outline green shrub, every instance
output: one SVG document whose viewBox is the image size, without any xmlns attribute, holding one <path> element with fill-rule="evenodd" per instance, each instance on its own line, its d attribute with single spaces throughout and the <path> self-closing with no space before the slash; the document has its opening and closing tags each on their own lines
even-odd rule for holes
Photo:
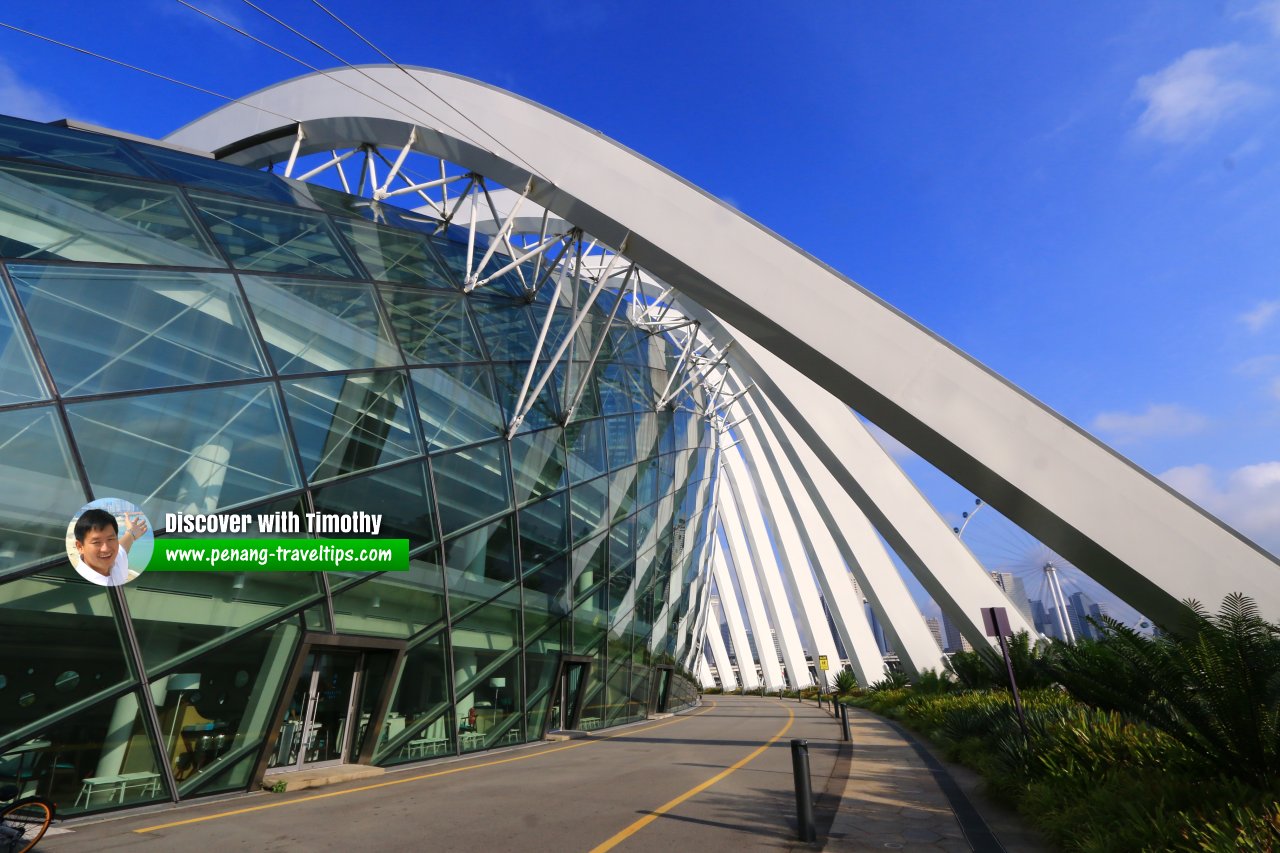
<svg viewBox="0 0 1280 853">
<path fill-rule="evenodd" d="M 837 673 L 834 680 L 834 686 L 837 693 L 842 694 L 848 694 L 859 686 L 857 679 L 851 668 L 846 668 Z"/>
</svg>

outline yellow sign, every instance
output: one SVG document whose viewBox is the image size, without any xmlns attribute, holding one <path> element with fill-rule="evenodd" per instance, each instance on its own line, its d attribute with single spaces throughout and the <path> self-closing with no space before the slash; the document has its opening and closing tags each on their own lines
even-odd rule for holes
<svg viewBox="0 0 1280 853">
<path fill-rule="evenodd" d="M 828 657 L 824 655 L 820 655 L 818 661 L 819 669 L 823 671 L 829 671 Z"/>
</svg>

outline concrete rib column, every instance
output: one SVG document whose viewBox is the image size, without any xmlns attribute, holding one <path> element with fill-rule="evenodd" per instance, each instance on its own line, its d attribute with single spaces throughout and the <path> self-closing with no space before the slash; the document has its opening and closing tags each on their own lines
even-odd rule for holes
<svg viewBox="0 0 1280 853">
<path fill-rule="evenodd" d="M 798 689 L 812 683 L 795 619 L 781 579 L 780 570 L 773 544 L 764 528 L 761 502 L 752 488 L 750 478 L 741 455 L 730 452 L 725 453 L 724 478 L 740 509 L 740 515 L 745 523 L 743 528 L 750 543 L 764 596 L 764 602 L 781 648 L 784 663 L 788 669 L 790 685 Z"/>
<path fill-rule="evenodd" d="M 714 619 L 710 619 L 706 637 L 720 679 L 721 685 L 725 691 L 737 690 L 738 682 L 732 670 L 732 665 L 723 641 L 718 622 Z"/>
<path fill-rule="evenodd" d="M 748 401 L 740 399 L 732 408 L 731 418 L 736 421 L 743 440 L 737 445 L 743 452 L 752 482 L 762 500 L 761 510 L 771 523 L 777 537 L 774 543 L 784 584 L 800 606 L 804 621 L 802 625 L 808 642 L 807 647 L 816 665 L 818 655 L 826 655 L 831 662 L 841 659 L 820 599 L 809 557 L 811 550 L 806 548 L 794 514 L 794 507 L 787 499 L 779 482 L 777 469 L 766 452 L 763 443 L 772 439 L 754 421 L 742 419 L 752 411 Z"/>
<path fill-rule="evenodd" d="M 731 565 L 743 597 L 748 620 L 756 646 L 765 686 L 769 690 L 777 690 L 785 684 L 771 634 L 771 628 L 753 562 L 754 558 L 746 543 L 738 508 L 731 491 L 723 490 L 720 502 L 722 525 Z"/>
<path fill-rule="evenodd" d="M 699 656 L 696 672 L 700 684 L 704 689 L 717 686 L 711 672 L 705 656 Z"/>
<path fill-rule="evenodd" d="M 767 401 L 759 408 L 765 420 L 777 428 L 782 440 L 780 445 L 794 466 L 806 474 L 800 479 L 836 548 L 854 576 L 907 670 L 916 674 L 923 669 L 943 667 L 942 656 L 915 601 L 871 523 L 809 447 L 786 421 L 781 419 Z M 857 609 L 865 615 L 861 604 L 858 600 Z"/>
<path fill-rule="evenodd" d="M 980 621 L 982 607 L 1005 606 L 1013 632 L 1025 631 L 1034 636 L 1034 629 L 930 504 L 846 405 L 751 339 L 738 336 L 735 355 L 754 362 L 756 367 L 748 372 L 771 401 L 809 445 L 881 533 L 944 612 L 976 648 L 989 648 L 991 643 Z"/>
<path fill-rule="evenodd" d="M 760 680 L 756 673 L 755 654 L 744 629 L 741 612 L 741 603 L 730 579 L 726 557 L 722 548 L 718 542 L 713 545 L 712 562 L 712 570 L 720 597 L 721 604 L 730 633 L 730 639 L 739 667 L 738 677 L 744 689 L 753 690 L 759 687 Z"/>
<path fill-rule="evenodd" d="M 794 517 L 797 534 L 817 571 L 816 575 L 855 674 L 863 686 L 878 680 L 884 675 L 884 661 L 868 620 L 861 598 L 856 594 L 842 556 L 833 537 L 833 531 L 819 514 L 809 491 L 812 482 L 800 474 L 785 456 L 771 419 L 764 410 L 768 405 L 767 400 L 748 395 L 742 399 L 746 406 L 761 415 L 754 420 L 758 442 L 759 455 L 782 484 L 781 495 L 787 509 Z M 916 611 L 921 630 L 928 639 L 927 627 Z M 901 586 L 901 579 L 891 565 L 892 576 Z"/>
</svg>

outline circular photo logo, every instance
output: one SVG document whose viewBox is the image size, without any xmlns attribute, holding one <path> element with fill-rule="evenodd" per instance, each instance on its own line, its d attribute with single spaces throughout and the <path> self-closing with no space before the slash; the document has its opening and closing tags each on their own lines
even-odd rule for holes
<svg viewBox="0 0 1280 853">
<path fill-rule="evenodd" d="M 66 539 L 67 554 L 73 567 L 86 581 L 103 586 L 117 586 L 131 581 L 142 573 L 150 561 L 154 548 L 154 538 L 149 521 L 137 505 L 121 498 L 102 498 L 87 504 L 78 511 L 68 524 Z"/>
</svg>

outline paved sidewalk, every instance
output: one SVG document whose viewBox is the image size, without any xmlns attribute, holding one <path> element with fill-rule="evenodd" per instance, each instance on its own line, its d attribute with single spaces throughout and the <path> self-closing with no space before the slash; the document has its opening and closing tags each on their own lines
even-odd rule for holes
<svg viewBox="0 0 1280 853">
<path fill-rule="evenodd" d="M 854 745 L 849 775 L 824 850 L 833 851 L 903 850 L 993 853 L 1047 853 L 1050 849 L 1016 817 L 981 795 L 979 777 L 963 768 L 945 766 L 905 731 L 867 711 L 850 708 L 850 723 Z"/>
</svg>

